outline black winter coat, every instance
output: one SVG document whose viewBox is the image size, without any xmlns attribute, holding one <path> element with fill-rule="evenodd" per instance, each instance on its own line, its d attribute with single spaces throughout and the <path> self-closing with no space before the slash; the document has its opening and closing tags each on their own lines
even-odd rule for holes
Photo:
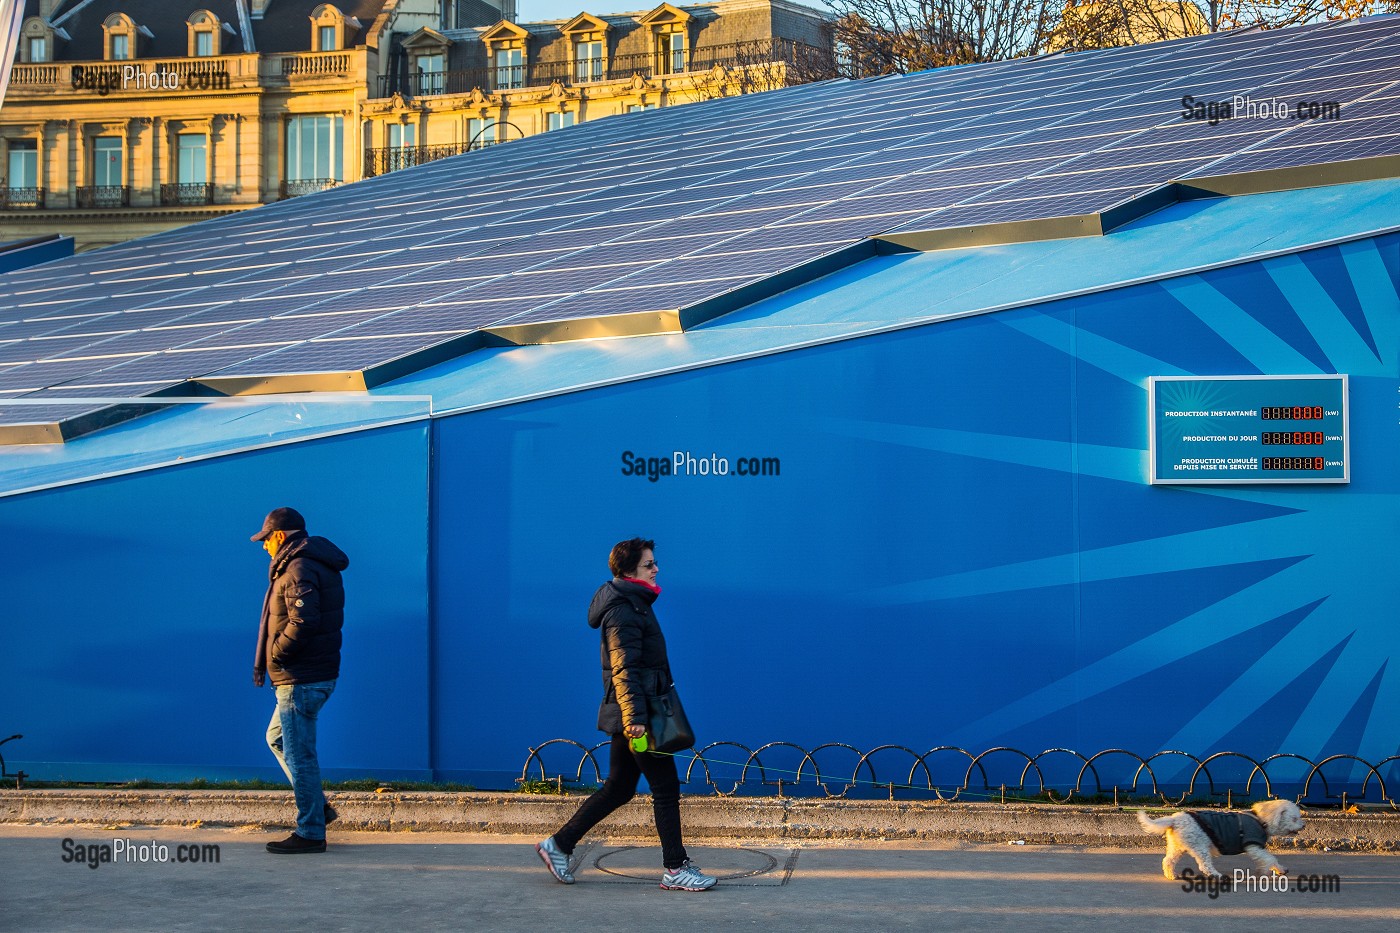
<svg viewBox="0 0 1400 933">
<path fill-rule="evenodd" d="M 610 735 L 622 734 L 627 725 L 647 723 L 647 696 L 660 695 L 672 682 L 664 637 L 651 607 L 658 594 L 638 583 L 616 578 L 599 588 L 592 600 L 588 613 L 588 625 L 601 631 L 601 660 L 604 695 L 598 715 L 598 729 Z"/>
<path fill-rule="evenodd" d="M 313 683 L 338 679 L 345 596 L 340 572 L 348 568 L 349 558 L 328 539 L 293 531 L 273 557 L 269 569 L 270 584 L 264 600 L 254 670 L 265 670 L 274 685 Z"/>
</svg>

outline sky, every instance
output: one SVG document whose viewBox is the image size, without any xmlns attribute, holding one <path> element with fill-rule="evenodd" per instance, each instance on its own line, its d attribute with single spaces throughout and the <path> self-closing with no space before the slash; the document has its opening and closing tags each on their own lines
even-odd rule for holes
<svg viewBox="0 0 1400 933">
<path fill-rule="evenodd" d="M 598 14 L 646 11 L 658 6 L 661 0 L 517 0 L 518 22 L 542 21 L 556 19 L 570 19 L 582 11 Z M 825 10 L 825 3 L 820 0 L 796 0 L 802 5 Z M 684 0 L 670 0 L 677 5 L 685 6 Z"/>
</svg>

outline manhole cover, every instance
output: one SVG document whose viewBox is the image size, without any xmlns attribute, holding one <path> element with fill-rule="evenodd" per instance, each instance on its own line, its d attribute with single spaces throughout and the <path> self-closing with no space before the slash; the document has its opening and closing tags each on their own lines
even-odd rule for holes
<svg viewBox="0 0 1400 933">
<path fill-rule="evenodd" d="M 688 856 L 706 873 L 723 882 L 746 884 L 783 885 L 791 872 L 796 850 L 787 850 L 774 854 L 755 849 L 735 848 L 687 847 Z M 619 880 L 658 883 L 662 868 L 662 856 L 660 847 L 629 846 L 602 852 L 593 861 L 593 867 Z"/>
</svg>

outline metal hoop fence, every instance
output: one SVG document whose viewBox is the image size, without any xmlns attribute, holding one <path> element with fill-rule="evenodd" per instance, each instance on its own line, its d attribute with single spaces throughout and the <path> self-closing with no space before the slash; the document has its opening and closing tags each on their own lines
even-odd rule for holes
<svg viewBox="0 0 1400 933">
<path fill-rule="evenodd" d="M 1201 757 L 1179 750 L 1161 750 L 1145 757 L 1123 748 L 1106 749 L 1087 756 L 1068 748 L 1052 748 L 1033 754 L 1002 745 L 976 753 L 958 746 L 940 745 L 922 753 L 902 745 L 886 744 L 864 751 L 845 743 L 827 742 L 808 749 L 790 742 L 770 742 L 754 749 L 734 741 L 719 741 L 675 755 L 683 786 L 699 794 L 800 796 L 839 799 L 882 792 L 890 798 L 973 802 L 1034 800 L 1061 803 L 1158 799 L 1164 807 L 1178 806 L 1189 800 L 1222 798 L 1228 806 L 1239 800 L 1276 798 L 1285 790 L 1298 801 L 1325 804 L 1372 801 L 1400 810 L 1383 771 L 1400 769 L 1400 754 L 1372 763 L 1354 755 L 1336 754 L 1314 761 L 1299 754 L 1277 753 L 1261 759 L 1228 750 Z M 606 741 L 592 746 L 558 737 L 530 748 L 518 782 L 551 782 L 560 790 L 602 783 L 604 776 L 598 753 L 610 746 Z"/>
</svg>

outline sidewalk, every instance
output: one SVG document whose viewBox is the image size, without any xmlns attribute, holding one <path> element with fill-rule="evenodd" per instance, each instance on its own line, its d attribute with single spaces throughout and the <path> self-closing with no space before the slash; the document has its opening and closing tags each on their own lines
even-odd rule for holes
<svg viewBox="0 0 1400 933">
<path fill-rule="evenodd" d="M 333 832 L 324 855 L 276 856 L 265 852 L 263 842 L 280 835 L 258 830 L 0 825 L 0 931 L 205 931 L 261 929 L 463 931 L 617 930 L 707 933 L 738 928 L 770 931 L 1011 930 L 1064 933 L 1131 928 L 1136 933 L 1201 929 L 1389 931 L 1400 921 L 1400 857 L 1309 851 L 1279 853 L 1295 882 L 1307 876 L 1336 876 L 1340 888 L 1322 894 L 1296 890 L 1220 894 L 1188 892 L 1160 875 L 1161 849 L 1112 850 L 1068 846 L 887 842 L 882 843 L 761 841 L 689 844 L 690 854 L 704 869 L 723 878 L 714 890 L 696 894 L 659 890 L 659 850 L 594 835 L 576 853 L 578 884 L 564 886 L 553 881 L 532 850 L 533 836 L 403 832 Z M 72 848 L 115 843 L 119 838 L 146 847 L 219 846 L 213 862 L 208 848 L 201 863 L 118 861 L 92 868 L 63 858 Z M 1243 856 L 1220 860 L 1226 871 L 1251 865 Z"/>
<path fill-rule="evenodd" d="M 1160 847 L 1160 839 L 1141 832 L 1132 808 L 1049 804 L 904 802 L 761 798 L 683 797 L 683 817 L 688 838 L 724 841 L 751 839 L 787 841 L 824 840 L 897 840 L 931 842 L 1014 842 L 1144 848 Z M 0 823 L 176 826 L 289 827 L 293 812 L 290 791 L 126 791 L 46 790 L 38 791 L 0 791 Z M 335 830 L 484 832 L 544 837 L 563 824 L 582 798 L 492 793 L 355 793 L 331 793 L 341 818 Z M 1375 809 L 1356 814 L 1309 810 L 1305 832 L 1278 844 L 1280 848 L 1367 852 L 1400 852 L 1400 812 Z M 642 796 L 609 818 L 609 832 L 618 838 L 652 839 L 653 827 L 649 798 Z"/>
</svg>

